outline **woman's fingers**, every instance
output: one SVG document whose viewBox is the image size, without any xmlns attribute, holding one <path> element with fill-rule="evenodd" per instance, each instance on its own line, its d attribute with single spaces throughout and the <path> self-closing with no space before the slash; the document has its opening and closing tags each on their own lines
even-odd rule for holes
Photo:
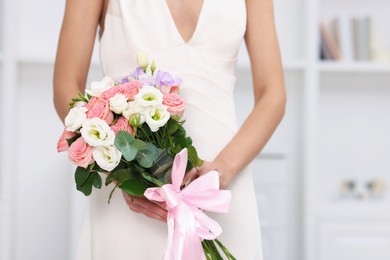
<svg viewBox="0 0 390 260">
<path fill-rule="evenodd" d="M 200 168 L 193 167 L 190 171 L 185 174 L 183 181 L 182 186 L 187 186 L 190 182 L 199 177 L 199 172 Z"/>
<path fill-rule="evenodd" d="M 138 213 L 143 214 L 148 217 L 161 221 L 166 222 L 167 216 L 167 211 L 165 208 L 165 204 L 163 203 L 154 203 L 143 197 L 135 197 L 123 192 L 123 195 L 127 204 L 131 210 Z"/>
</svg>

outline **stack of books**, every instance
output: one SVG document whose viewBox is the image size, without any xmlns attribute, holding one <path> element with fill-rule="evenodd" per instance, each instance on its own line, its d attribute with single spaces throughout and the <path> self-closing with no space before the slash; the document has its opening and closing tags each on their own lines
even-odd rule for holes
<svg viewBox="0 0 390 260">
<path fill-rule="evenodd" d="M 374 52 L 372 32 L 372 18 L 368 16 L 364 17 L 354 17 L 340 16 L 327 23 L 324 21 L 320 22 L 320 59 L 323 60 L 333 60 L 350 62 L 351 61 L 369 61 L 374 60 L 373 52 Z"/>
</svg>

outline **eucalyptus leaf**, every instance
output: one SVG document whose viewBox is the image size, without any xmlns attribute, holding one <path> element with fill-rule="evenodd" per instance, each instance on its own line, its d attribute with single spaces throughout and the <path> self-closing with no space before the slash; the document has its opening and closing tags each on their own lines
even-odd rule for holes
<svg viewBox="0 0 390 260">
<path fill-rule="evenodd" d="M 144 182 L 140 179 L 130 179 L 121 184 L 120 187 L 121 189 L 131 195 L 136 196 L 143 196 L 144 193 L 147 188 L 149 188 L 149 186 Z"/>
<path fill-rule="evenodd" d="M 153 153 L 151 150 L 145 149 L 139 150 L 136 158 L 137 161 L 140 165 L 141 166 L 145 168 L 150 168 L 153 164 L 155 158 Z"/>
<path fill-rule="evenodd" d="M 143 141 L 139 139 L 135 139 L 135 140 L 134 144 L 137 149 L 138 150 L 145 149 L 147 147 L 147 143 L 146 143 Z"/>
<path fill-rule="evenodd" d="M 116 136 L 115 139 L 115 145 L 122 154 L 124 158 L 128 161 L 130 161 L 134 160 L 137 154 L 138 150 L 136 146 L 135 145 L 135 140 L 133 136 L 131 136 L 128 132 L 124 131 L 119 131 Z"/>
<path fill-rule="evenodd" d="M 136 157 L 137 162 L 143 167 L 145 168 L 149 168 L 152 166 L 156 159 L 159 155 L 161 150 L 151 143 L 147 143 L 147 144 L 146 148 L 139 150 Z"/>
</svg>

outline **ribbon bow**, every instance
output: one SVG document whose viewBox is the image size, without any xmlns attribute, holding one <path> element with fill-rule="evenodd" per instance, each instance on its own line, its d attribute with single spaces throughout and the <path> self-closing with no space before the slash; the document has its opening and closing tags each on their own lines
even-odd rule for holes
<svg viewBox="0 0 390 260">
<path fill-rule="evenodd" d="M 231 196 L 231 192 L 226 190 L 219 190 L 219 174 L 215 170 L 199 177 L 182 190 L 180 189 L 185 173 L 188 158 L 187 149 L 184 149 L 175 156 L 172 168 L 172 184 L 167 184 L 161 187 L 155 188 L 149 188 L 144 192 L 145 197 L 152 201 L 166 202 L 168 211 L 168 216 L 167 220 L 168 228 L 168 238 L 166 250 L 164 257 L 165 260 L 193 260 L 206 259 L 201 243 L 203 239 L 211 240 L 217 238 L 222 232 L 220 225 L 215 221 L 206 215 L 203 210 L 222 213 L 227 213 L 230 206 Z"/>
</svg>

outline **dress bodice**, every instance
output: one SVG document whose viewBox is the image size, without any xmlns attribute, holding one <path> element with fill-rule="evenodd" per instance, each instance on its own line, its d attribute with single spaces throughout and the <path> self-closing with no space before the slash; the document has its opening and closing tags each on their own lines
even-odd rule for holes
<svg viewBox="0 0 390 260">
<path fill-rule="evenodd" d="M 100 46 L 100 55 L 104 74 L 118 80 L 133 71 L 137 66 L 135 57 L 137 52 L 142 51 L 148 53 L 150 58 L 155 58 L 157 65 L 157 70 L 167 71 L 178 77 L 182 78 L 181 93 L 188 105 L 186 111 L 190 115 L 187 125 L 191 124 L 191 119 L 194 120 L 193 109 L 201 110 L 230 129 L 232 134 L 237 130 L 236 119 L 233 95 L 233 91 L 236 79 L 236 67 L 238 51 L 246 29 L 246 9 L 245 0 L 204 0 L 195 31 L 190 40 L 185 42 L 179 32 L 172 17 L 168 6 L 165 0 L 110 0 L 105 22 L 105 29 L 102 36 Z"/>
<path fill-rule="evenodd" d="M 181 36 L 170 13 L 166 0 L 110 0 L 105 22 L 105 29 L 101 39 L 100 52 L 103 69 L 105 74 L 114 78 L 125 75 L 135 68 L 135 54 L 139 51 L 147 52 L 152 57 L 156 58 L 157 65 L 166 70 L 178 72 L 187 72 L 208 78 L 208 74 L 215 75 L 210 80 L 217 74 L 225 74 L 235 78 L 235 70 L 238 51 L 246 29 L 246 13 L 245 0 L 204 0 L 195 31 L 190 40 L 186 43 Z M 226 85 L 227 82 L 221 82 L 217 80 L 216 84 Z"/>
</svg>

